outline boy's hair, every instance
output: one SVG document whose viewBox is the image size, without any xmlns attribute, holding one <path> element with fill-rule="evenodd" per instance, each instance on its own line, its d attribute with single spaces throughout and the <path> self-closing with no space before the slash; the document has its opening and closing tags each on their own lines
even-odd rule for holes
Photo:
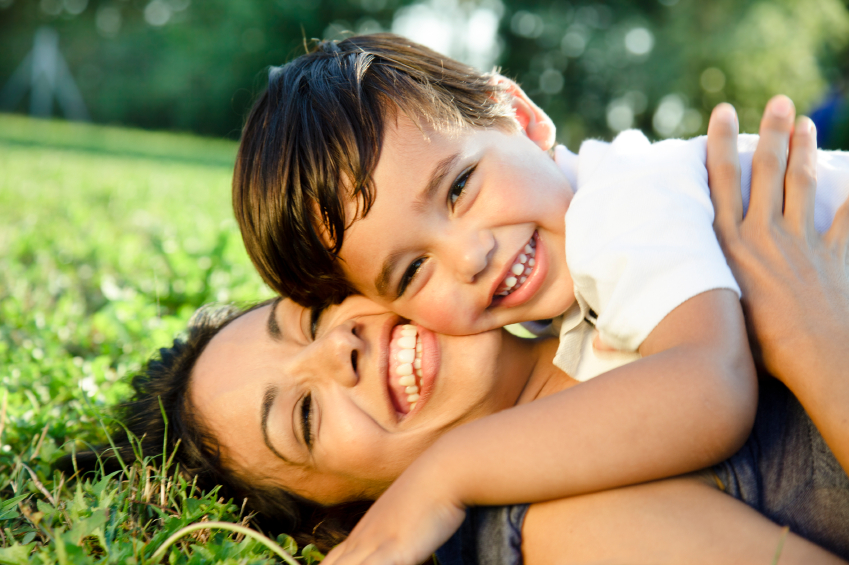
<svg viewBox="0 0 849 565">
<path fill-rule="evenodd" d="M 215 335 L 236 318 L 268 302 L 245 309 L 230 306 L 204 307 L 197 312 L 190 322 L 187 339 L 175 339 L 171 347 L 159 349 L 159 356 L 150 360 L 143 371 L 132 378 L 133 396 L 117 408 L 117 419 L 124 424 L 112 431 L 114 446 L 105 445 L 90 451 L 65 456 L 57 462 L 57 468 L 70 475 L 77 469 L 83 473 L 100 468 L 106 473 L 122 470 L 119 459 L 129 466 L 138 460 L 135 447 L 140 448 L 142 458 L 174 454 L 170 471 L 176 469 L 190 481 L 197 479 L 196 485 L 207 492 L 219 485 L 218 494 L 226 500 L 231 499 L 258 515 L 253 519 L 267 532 L 291 534 L 301 546 L 312 542 L 324 553 L 344 539 L 371 503 L 367 502 L 354 502 L 331 507 L 323 507 L 294 494 L 279 486 L 247 478 L 224 465 L 219 444 L 195 413 L 189 401 L 189 389 L 192 370 L 203 351 Z"/>
<path fill-rule="evenodd" d="M 418 123 L 422 119 L 438 131 L 456 131 L 467 126 L 515 128 L 504 87 L 496 81 L 494 73 L 483 73 L 397 35 L 377 34 L 317 43 L 313 51 L 269 72 L 269 87 L 253 106 L 243 131 L 233 178 L 233 205 L 248 254 L 269 287 L 305 306 L 315 307 L 339 302 L 352 291 L 337 262 L 347 226 L 367 214 L 376 197 L 372 177 L 380 155 L 387 120 L 397 116 L 399 110 Z M 357 202 L 355 214 L 347 218 L 345 207 L 351 201 Z"/>
</svg>

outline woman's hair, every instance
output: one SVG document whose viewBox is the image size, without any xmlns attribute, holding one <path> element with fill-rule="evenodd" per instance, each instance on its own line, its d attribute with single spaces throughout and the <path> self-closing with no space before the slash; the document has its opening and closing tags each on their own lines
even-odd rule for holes
<svg viewBox="0 0 849 565">
<path fill-rule="evenodd" d="M 376 197 L 372 176 L 381 152 L 387 120 L 397 116 L 399 109 L 418 123 L 421 119 L 439 131 L 456 131 L 465 127 L 515 127 L 505 90 L 492 73 L 484 73 L 397 35 L 384 33 L 318 43 L 312 52 L 301 56 L 283 66 L 270 68 L 268 88 L 255 103 L 246 122 L 236 160 L 232 193 L 234 210 L 248 254 L 265 282 L 274 290 L 309 308 L 339 302 L 352 291 L 336 259 L 343 243 L 345 228 L 368 212 Z M 354 217 L 345 217 L 348 202 L 357 202 Z"/>
<path fill-rule="evenodd" d="M 290 534 L 300 544 L 312 543 L 325 552 L 344 539 L 371 502 L 356 502 L 325 508 L 275 485 L 249 480 L 223 465 L 219 442 L 206 429 L 189 402 L 189 389 L 192 371 L 199 357 L 214 336 L 236 318 L 269 302 L 265 302 L 246 309 L 231 306 L 209 306 L 199 309 L 190 322 L 186 339 L 175 339 L 171 347 L 161 348 L 158 355 L 150 360 L 143 371 L 132 378 L 133 393 L 130 399 L 116 408 L 116 417 L 124 425 L 116 428 L 112 434 L 115 447 L 105 445 L 93 450 L 63 457 L 56 466 L 70 474 L 75 466 L 83 472 L 102 467 L 107 473 L 121 469 L 121 461 L 131 465 L 137 458 L 132 437 L 143 458 L 174 454 L 172 469 L 178 468 L 181 474 L 205 491 L 220 485 L 219 494 L 257 513 L 257 522 L 267 531 Z"/>
</svg>

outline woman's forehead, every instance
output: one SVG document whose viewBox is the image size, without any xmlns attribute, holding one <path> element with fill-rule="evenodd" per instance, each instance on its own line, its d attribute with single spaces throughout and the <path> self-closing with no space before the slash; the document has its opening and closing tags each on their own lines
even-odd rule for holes
<svg viewBox="0 0 849 565">
<path fill-rule="evenodd" d="M 212 338 L 198 359 L 192 372 L 191 387 L 191 395 L 195 401 L 231 391 L 237 386 L 246 384 L 244 379 L 253 373 L 252 366 L 257 360 L 257 355 L 267 348 L 266 343 L 270 338 L 267 329 L 269 314 L 272 310 L 271 305 L 266 305 L 246 313 L 233 320 Z"/>
</svg>

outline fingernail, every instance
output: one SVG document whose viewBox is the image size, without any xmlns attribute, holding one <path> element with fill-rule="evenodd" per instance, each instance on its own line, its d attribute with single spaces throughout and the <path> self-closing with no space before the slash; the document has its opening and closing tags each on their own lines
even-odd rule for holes
<svg viewBox="0 0 849 565">
<path fill-rule="evenodd" d="M 794 106 L 792 102 L 787 96 L 780 95 L 773 98 L 770 102 L 768 107 L 768 111 L 778 118 L 786 118 L 792 113 Z"/>
<path fill-rule="evenodd" d="M 715 107 L 713 114 L 713 119 L 726 123 L 733 126 L 737 124 L 737 116 L 733 106 L 727 103 L 722 103 Z"/>
</svg>

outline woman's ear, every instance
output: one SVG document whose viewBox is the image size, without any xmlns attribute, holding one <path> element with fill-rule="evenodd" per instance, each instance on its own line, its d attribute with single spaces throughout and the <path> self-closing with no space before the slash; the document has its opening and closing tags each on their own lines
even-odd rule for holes
<svg viewBox="0 0 849 565">
<path fill-rule="evenodd" d="M 533 102 L 515 82 L 498 74 L 496 81 L 503 86 L 514 112 L 516 118 L 521 128 L 528 137 L 542 149 L 546 151 L 554 147 L 556 129 L 552 121 L 544 111 Z"/>
</svg>

